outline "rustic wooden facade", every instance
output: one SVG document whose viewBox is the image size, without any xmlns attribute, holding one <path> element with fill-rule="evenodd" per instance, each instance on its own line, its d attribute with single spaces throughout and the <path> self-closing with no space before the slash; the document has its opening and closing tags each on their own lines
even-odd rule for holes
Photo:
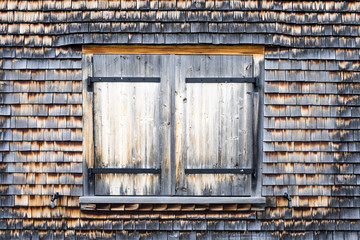
<svg viewBox="0 0 360 240">
<path fill-rule="evenodd" d="M 351 1 L 241 1 L 237 0 L 195 1 L 186 0 L 126 1 L 17 1 L 5 0 L 0 2 L 0 129 L 0 239 L 86 239 L 91 238 L 140 239 L 358 239 L 360 235 L 360 119 L 359 96 L 360 86 L 360 3 Z M 89 57 L 98 54 L 181 54 L 233 54 L 246 55 L 259 59 L 257 71 L 262 82 L 259 121 L 260 140 L 256 148 L 259 152 L 256 181 L 258 192 L 239 198 L 237 202 L 177 202 L 172 198 L 166 202 L 134 199 L 126 203 L 122 200 L 79 203 L 89 194 L 88 158 L 94 147 L 88 144 L 90 130 L 86 118 L 90 112 L 87 85 Z M 51 199 L 57 191 L 60 197 L 54 201 L 55 208 L 51 207 Z M 290 197 L 292 205 L 290 209 L 285 193 Z M 266 198 L 265 204 L 255 199 Z"/>
</svg>

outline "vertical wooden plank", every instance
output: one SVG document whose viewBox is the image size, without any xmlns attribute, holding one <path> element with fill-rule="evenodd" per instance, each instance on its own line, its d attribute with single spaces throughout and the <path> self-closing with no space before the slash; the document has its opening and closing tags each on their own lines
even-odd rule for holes
<svg viewBox="0 0 360 240">
<path fill-rule="evenodd" d="M 110 159 L 112 158 L 106 157 L 103 160 L 103 153 L 104 151 L 108 153 L 108 155 L 112 148 L 110 148 L 108 139 L 110 134 L 109 128 L 104 128 L 104 125 L 108 125 L 108 121 L 104 121 L 109 119 L 109 89 L 107 84 L 99 84 L 95 83 L 97 84 L 93 84 L 94 98 L 93 113 L 94 111 L 94 135 L 95 157 L 95 167 L 108 167 Z M 105 55 L 96 56 L 94 58 L 94 71 L 93 76 L 97 76 L 108 77 L 109 69 L 113 69 L 115 67 L 108 63 Z M 111 191 L 110 188 L 110 176 L 107 174 L 97 174 L 95 181 L 95 194 L 99 194 L 99 189 L 101 189 L 100 195 L 109 195 Z"/>
<path fill-rule="evenodd" d="M 220 84 L 198 84 L 203 86 L 203 92 L 208 93 L 208 97 L 205 101 L 209 102 L 209 121 L 208 126 L 211 126 L 211 133 L 205 138 L 209 140 L 211 135 L 211 141 L 209 141 L 208 153 L 209 153 L 207 157 L 209 162 L 206 166 L 210 166 L 217 167 L 221 166 L 221 159 L 219 156 L 222 150 L 219 148 L 221 141 L 221 135 L 217 134 L 220 132 L 221 124 L 218 124 L 222 113 L 221 112 L 219 106 L 221 102 L 222 97 L 222 93 Z M 214 56 L 206 56 L 206 62 L 205 75 L 217 77 L 215 76 L 225 76 L 220 72 L 218 68 L 212 66 L 214 60 Z M 216 55 L 215 58 L 219 58 Z M 220 55 L 220 61 L 222 59 Z M 210 114 L 211 110 L 212 114 Z"/>
<path fill-rule="evenodd" d="M 234 101 L 231 91 L 233 83 L 223 83 L 217 85 L 221 94 L 218 100 L 219 104 L 218 104 L 221 131 L 218 133 L 221 139 L 219 143 L 221 151 L 218 167 L 223 168 L 234 168 L 238 167 L 233 163 L 239 161 L 239 158 L 236 152 L 236 146 L 243 144 L 235 140 L 232 135 L 237 133 L 233 132 L 238 130 L 232 126 L 232 121 L 237 110 L 243 106 L 238 104 L 238 103 Z M 213 180 L 214 188 L 215 188 L 214 192 L 221 195 L 232 195 L 232 186 L 238 183 L 237 179 L 229 184 L 229 180 L 233 179 L 234 175 L 224 174 L 225 175 L 217 174 L 216 177 L 220 178 L 219 180 L 215 179 Z M 220 67 L 219 72 L 221 76 L 234 76 L 232 73 L 233 66 L 237 59 L 231 59 L 231 56 L 220 56 L 216 62 Z M 236 84 L 235 88 L 238 88 L 242 89 L 242 84 Z M 240 90 L 240 94 L 239 98 L 242 98 L 241 93 L 244 93 Z"/>
<path fill-rule="evenodd" d="M 174 195 L 175 193 L 175 133 L 176 130 L 175 121 L 175 68 L 176 56 L 172 55 L 163 55 L 164 60 L 164 64 L 161 70 L 164 75 L 164 83 L 163 81 L 165 91 L 162 98 L 164 107 L 164 114 L 166 121 L 165 135 L 168 137 L 163 139 L 169 139 L 168 144 L 164 144 L 166 154 L 163 161 L 164 171 L 162 174 L 161 184 L 162 188 L 161 194 L 166 195 Z"/>
<path fill-rule="evenodd" d="M 93 108 L 94 114 L 94 131 L 95 153 L 95 167 L 105 166 L 108 164 L 102 162 L 102 153 L 103 151 L 102 146 L 106 146 L 108 145 L 107 141 L 107 137 L 102 138 L 101 133 L 106 130 L 102 130 L 103 125 L 102 118 L 108 119 L 108 109 L 106 100 L 106 96 L 108 96 L 108 90 L 106 85 L 101 88 L 100 89 L 98 84 L 93 84 L 94 100 L 94 104 Z M 94 76 L 99 76 L 108 77 L 108 72 L 106 68 L 106 55 L 101 55 L 99 56 L 94 56 Z M 108 159 L 105 160 L 108 161 Z"/>
<path fill-rule="evenodd" d="M 256 98 L 254 98 L 254 139 L 263 139 L 263 131 L 260 131 L 264 126 L 263 118 L 264 114 L 264 108 L 259 106 L 264 102 L 264 76 L 265 72 L 264 63 L 264 54 L 254 54 L 253 63 L 253 74 L 258 77 L 257 87 L 257 91 Z M 261 186 L 262 180 L 262 166 L 261 164 L 265 154 L 263 151 L 263 146 L 260 142 L 256 141 L 254 143 L 254 157 L 253 166 L 256 171 L 256 178 L 254 182 L 253 180 L 252 186 L 256 196 L 261 196 L 262 190 Z"/>
<path fill-rule="evenodd" d="M 94 159 L 93 131 L 93 93 L 88 91 L 87 82 L 89 76 L 92 76 L 93 66 L 92 58 L 92 54 L 84 54 L 82 63 L 83 67 L 83 79 L 82 83 L 83 95 L 83 119 L 84 123 L 83 140 L 83 160 L 84 158 L 83 164 L 84 186 L 84 195 L 93 195 L 93 185 L 89 186 L 88 169 L 93 167 Z"/>
<path fill-rule="evenodd" d="M 186 178 L 184 171 L 186 164 L 187 160 L 186 137 L 186 129 L 189 127 L 185 116 L 188 99 L 187 100 L 186 92 L 185 77 L 192 72 L 191 66 L 184 64 L 184 62 L 190 62 L 192 58 L 191 55 L 176 55 L 175 81 L 175 176 L 176 180 L 175 193 L 177 195 L 186 195 L 187 187 L 185 182 Z"/>
</svg>

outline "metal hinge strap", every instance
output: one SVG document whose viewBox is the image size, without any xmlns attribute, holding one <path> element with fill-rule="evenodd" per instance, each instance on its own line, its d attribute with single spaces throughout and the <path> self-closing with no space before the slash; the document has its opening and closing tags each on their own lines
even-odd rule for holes
<svg viewBox="0 0 360 240">
<path fill-rule="evenodd" d="M 95 177 L 93 176 L 96 174 L 159 174 L 161 173 L 161 169 L 157 168 L 90 168 L 88 169 L 89 173 L 89 178 Z"/>
<path fill-rule="evenodd" d="M 244 78 L 220 77 L 211 77 L 213 78 L 205 77 L 199 77 L 197 78 L 186 78 L 185 81 L 187 83 L 256 83 L 256 78 Z"/>
<path fill-rule="evenodd" d="M 211 169 L 185 169 L 185 174 L 254 174 L 255 172 L 256 171 L 252 168 L 241 168 L 227 169 L 220 169 L 215 168 Z"/>
<path fill-rule="evenodd" d="M 160 77 L 89 77 L 88 80 L 88 86 L 91 87 L 93 83 L 98 82 L 152 82 L 159 83 L 160 81 Z"/>
</svg>

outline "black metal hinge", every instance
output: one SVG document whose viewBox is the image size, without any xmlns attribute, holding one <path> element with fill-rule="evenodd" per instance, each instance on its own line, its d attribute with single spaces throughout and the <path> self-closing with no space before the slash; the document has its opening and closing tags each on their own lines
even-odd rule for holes
<svg viewBox="0 0 360 240">
<path fill-rule="evenodd" d="M 210 78 L 206 77 L 199 77 L 197 78 L 186 78 L 185 81 L 187 83 L 256 83 L 257 78 L 239 78 L 233 77 L 235 78 L 229 77 L 214 77 Z"/>
<path fill-rule="evenodd" d="M 159 174 L 161 173 L 161 169 L 157 168 L 89 168 L 88 170 L 89 178 L 93 178 L 95 175 L 96 174 Z"/>
<path fill-rule="evenodd" d="M 152 82 L 159 83 L 160 81 L 160 77 L 88 77 L 88 83 L 87 81 L 88 87 L 90 87 L 91 88 L 93 83 L 98 82 Z"/>
<path fill-rule="evenodd" d="M 255 169 L 251 168 L 242 168 L 224 169 L 220 169 L 216 168 L 210 169 L 185 169 L 185 174 L 253 174 L 255 173 Z"/>
</svg>

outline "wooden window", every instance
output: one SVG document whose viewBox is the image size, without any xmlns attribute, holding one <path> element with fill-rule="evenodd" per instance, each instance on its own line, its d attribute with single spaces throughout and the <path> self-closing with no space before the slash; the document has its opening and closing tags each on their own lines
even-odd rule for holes
<svg viewBox="0 0 360 240">
<path fill-rule="evenodd" d="M 88 167 L 90 171 L 90 195 L 139 196 L 159 195 L 174 196 L 253 196 L 257 161 L 257 144 L 258 95 L 257 80 L 254 75 L 254 60 L 252 55 L 164 54 L 93 54 L 84 62 L 90 68 L 84 73 L 88 74 L 88 92 L 85 97 L 89 103 L 86 111 L 92 116 L 84 122 L 89 122 L 89 133 L 84 136 L 90 138 L 87 149 Z"/>
</svg>

